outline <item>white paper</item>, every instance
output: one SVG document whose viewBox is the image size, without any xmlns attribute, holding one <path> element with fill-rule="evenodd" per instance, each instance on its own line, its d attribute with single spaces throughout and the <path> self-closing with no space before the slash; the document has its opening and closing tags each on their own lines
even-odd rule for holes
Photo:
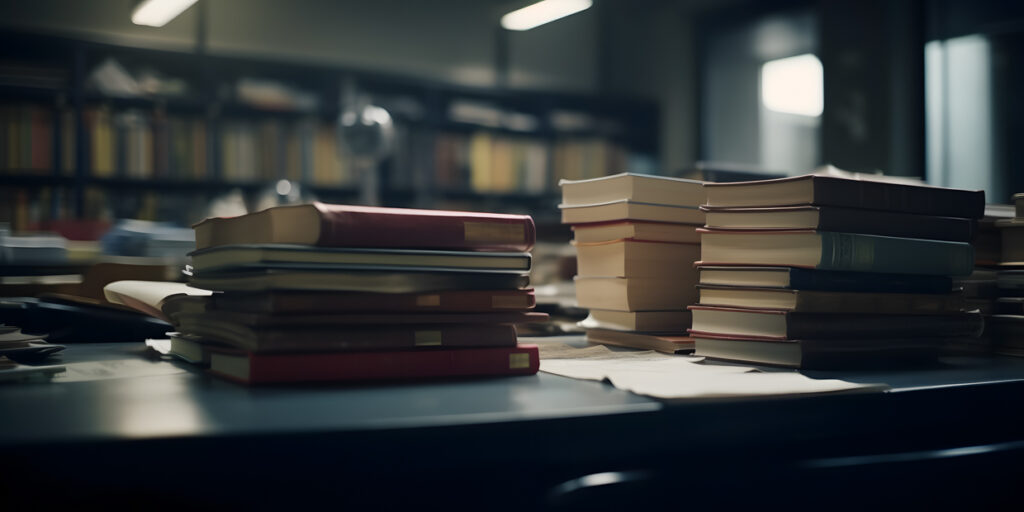
<svg viewBox="0 0 1024 512">
<path fill-rule="evenodd" d="M 834 379 L 813 379 L 794 371 L 764 372 L 752 367 L 708 364 L 700 357 L 662 354 L 654 351 L 617 351 L 601 345 L 577 348 L 562 344 L 552 344 L 547 347 L 541 344 L 540 371 L 572 378 L 601 381 L 606 380 L 617 388 L 638 394 L 660 398 L 702 398 L 809 394 L 859 390 L 863 391 L 888 389 L 887 385 L 855 383 Z"/>
</svg>

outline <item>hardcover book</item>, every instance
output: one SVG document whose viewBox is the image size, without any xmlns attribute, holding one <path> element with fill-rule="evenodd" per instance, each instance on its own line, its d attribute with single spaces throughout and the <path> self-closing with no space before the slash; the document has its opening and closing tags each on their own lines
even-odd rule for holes
<svg viewBox="0 0 1024 512">
<path fill-rule="evenodd" d="M 698 269 L 699 285 L 782 288 L 804 290 L 895 293 L 914 293 L 945 294 L 956 290 L 951 276 L 903 274 L 888 274 L 865 272 L 849 272 L 777 266 L 723 266 L 701 265 Z"/>
<path fill-rule="evenodd" d="M 690 281 L 695 271 L 692 264 L 701 257 L 699 244 L 685 244 L 621 240 L 612 242 L 581 244 L 576 244 L 578 272 L 581 276 L 628 277 L 660 277 L 671 279 L 684 276 Z"/>
<path fill-rule="evenodd" d="M 961 292 L 941 294 L 918 294 L 875 292 L 845 292 L 746 287 L 726 287 L 699 285 L 699 304 L 703 305 L 742 308 L 764 308 L 803 312 L 836 313 L 913 314 L 944 314 L 960 312 L 965 309 L 964 296 Z"/>
<path fill-rule="evenodd" d="M 237 217 L 209 218 L 194 225 L 197 249 L 226 245 L 251 244 L 292 244 L 337 247 L 371 247 L 506 251 L 528 251 L 535 243 L 535 226 L 531 216 L 521 215 L 328 204 L 316 202 L 302 205 L 279 206 Z"/>
<path fill-rule="evenodd" d="M 585 328 L 598 328 L 621 331 L 658 332 L 685 332 L 691 325 L 691 313 L 687 310 L 649 311 L 623 311 L 599 309 L 590 309 L 587 317 L 577 324 Z"/>
<path fill-rule="evenodd" d="M 571 226 L 574 236 L 574 241 L 578 243 L 589 243 L 628 240 L 659 242 L 690 243 L 695 244 L 700 243 L 700 235 L 697 231 L 698 225 L 693 225 L 659 222 L 629 221 L 612 221 L 614 222 L 583 224 Z"/>
<path fill-rule="evenodd" d="M 666 279 L 654 277 L 635 278 L 575 276 L 574 281 L 578 306 L 588 308 L 625 311 L 678 310 L 696 302 L 698 297 L 695 286 L 696 275 L 688 279 Z"/>
<path fill-rule="evenodd" d="M 697 207 L 705 203 L 705 193 L 700 181 L 677 178 L 634 173 L 622 173 L 618 174 L 583 180 L 560 180 L 559 185 L 562 191 L 562 202 L 566 205 L 580 205 L 600 203 L 626 199 L 632 201 L 679 206 Z"/>
<path fill-rule="evenodd" d="M 190 278 L 189 285 L 198 288 L 216 291 L 258 292 L 282 290 L 397 293 L 418 293 L 442 290 L 478 289 L 482 290 L 497 289 L 523 289 L 529 287 L 529 274 L 513 274 L 501 272 L 372 271 L 366 270 L 332 271 L 266 269 L 260 270 L 197 275 Z"/>
<path fill-rule="evenodd" d="M 795 206 L 789 207 L 743 208 L 701 207 L 705 212 L 707 229 L 759 230 L 764 229 L 787 230 L 809 229 L 823 231 L 857 233 L 887 236 L 970 242 L 976 232 L 977 221 L 973 219 L 935 216 L 827 206 Z"/>
<path fill-rule="evenodd" d="M 740 231 L 702 230 L 701 264 L 708 265 L 732 264 L 741 265 L 790 266 L 842 271 L 937 275 L 969 275 L 974 267 L 972 246 L 968 243 L 847 233 L 812 231 Z"/>
<path fill-rule="evenodd" d="M 644 350 L 653 350 L 664 353 L 673 354 L 693 353 L 694 347 L 693 338 L 681 335 L 659 334 L 620 331 L 596 328 L 587 328 L 586 333 L 587 342 L 619 346 Z"/>
<path fill-rule="evenodd" d="M 617 200 L 603 203 L 580 205 L 558 205 L 562 213 L 562 223 L 575 225 L 580 224 L 628 220 L 637 221 L 665 222 L 698 225 L 703 225 L 705 221 L 704 214 L 697 206 L 687 207 L 650 203 L 645 203 L 626 200 Z"/>
<path fill-rule="evenodd" d="M 463 324 L 377 325 L 285 327 L 255 327 L 228 322 L 186 322 L 179 326 L 180 333 L 253 352 L 338 352 L 361 351 L 389 351 L 405 349 L 437 347 L 501 347 L 514 346 L 517 341 L 515 327 L 510 324 Z"/>
<path fill-rule="evenodd" d="M 348 382 L 378 380 L 403 380 L 454 377 L 487 377 L 535 374 L 539 368 L 539 354 L 537 345 L 520 345 L 511 347 L 443 349 L 379 352 L 343 352 L 308 354 L 297 353 L 265 354 L 215 351 L 210 354 L 210 373 L 247 384 L 316 382 Z"/>
<path fill-rule="evenodd" d="M 885 337 L 892 338 L 937 337 L 955 338 L 980 336 L 983 326 L 983 316 L 977 312 L 962 312 L 937 315 L 823 313 L 805 313 L 780 310 L 731 308 L 697 305 L 689 307 L 693 315 L 691 335 L 708 337 L 725 336 L 780 340 Z"/>
<path fill-rule="evenodd" d="M 514 324 L 544 322 L 549 319 L 548 313 L 532 312 L 456 313 L 376 313 L 372 312 L 356 313 L 307 313 L 301 312 L 281 314 L 267 313 L 250 313 L 222 310 L 208 310 L 199 313 L 183 312 L 172 315 L 173 319 L 184 331 L 186 326 L 197 326 L 201 324 L 218 325 L 236 325 L 257 328 L 278 328 L 282 327 L 307 328 L 334 326 L 339 328 L 372 325 L 443 324 L 475 324 L 479 323 Z"/>
<path fill-rule="evenodd" d="M 528 311 L 537 305 L 533 289 L 518 290 L 448 290 L 417 293 L 327 292 L 291 292 L 287 291 L 252 293 L 228 293 L 218 294 L 210 298 L 213 308 L 256 313 L 301 313 L 392 312 L 422 313 L 427 312 L 479 312 Z"/>
<path fill-rule="evenodd" d="M 705 183 L 708 207 L 754 207 L 806 205 L 831 206 L 975 219 L 983 217 L 985 205 L 984 191 L 974 191 L 843 177 L 810 174 L 806 175 L 776 179 L 729 183 Z"/>
<path fill-rule="evenodd" d="M 945 346 L 953 340 L 945 338 L 885 338 L 835 339 L 820 340 L 816 339 L 775 341 L 726 337 L 716 338 L 694 335 L 694 355 L 723 360 L 813 370 L 851 369 L 856 368 L 882 368 L 934 361 Z"/>
<path fill-rule="evenodd" d="M 499 252 L 356 248 L 342 248 L 279 244 L 259 244 L 255 245 L 229 245 L 212 247 L 191 253 L 192 267 L 198 273 L 220 269 L 274 267 L 313 268 L 338 268 L 353 269 L 367 267 L 376 269 L 392 267 L 400 269 L 411 267 L 450 270 L 504 270 L 518 272 L 530 271 L 531 255 L 525 252 L 511 253 Z"/>
</svg>

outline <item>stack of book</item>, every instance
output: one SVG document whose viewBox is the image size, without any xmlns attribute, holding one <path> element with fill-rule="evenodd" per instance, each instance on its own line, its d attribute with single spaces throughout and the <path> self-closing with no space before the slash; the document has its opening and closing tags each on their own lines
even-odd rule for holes
<svg viewBox="0 0 1024 512">
<path fill-rule="evenodd" d="M 965 309 L 962 291 L 953 288 L 952 277 L 970 275 L 974 267 L 971 239 L 976 221 L 984 211 L 984 192 L 820 175 L 810 175 L 788 178 L 735 183 L 707 183 L 706 228 L 701 230 L 701 261 L 699 265 L 699 304 L 691 307 L 696 354 L 714 358 L 802 368 L 821 368 L 860 365 L 880 365 L 935 356 L 954 339 L 979 337 L 983 326 L 982 314 Z"/>
<path fill-rule="evenodd" d="M 537 346 L 518 344 L 514 324 L 547 320 L 547 315 L 530 311 L 534 305 L 533 291 L 528 288 L 535 229 L 530 216 L 316 204 L 277 207 L 237 217 L 208 219 L 194 226 L 197 250 L 192 253 L 190 287 L 215 292 L 208 296 L 158 294 L 158 307 L 180 333 L 172 339 L 172 351 L 208 362 L 213 373 L 242 382 L 297 382 L 532 374 L 539 369 Z"/>
<path fill-rule="evenodd" d="M 1000 219 L 995 223 L 1000 233 L 1000 261 L 995 280 L 997 297 L 995 301 L 993 314 L 990 318 L 990 333 L 993 349 L 996 353 L 1015 356 L 1024 356 L 1024 193 L 1013 194 L 1014 214 L 1012 218 Z"/>
<path fill-rule="evenodd" d="M 574 279 L 578 307 L 589 309 L 589 316 L 580 323 L 589 342 L 656 350 L 668 353 L 692 352 L 694 342 L 685 334 L 692 318 L 686 307 L 696 302 L 696 271 L 693 264 L 700 256 L 698 228 L 703 225 L 704 216 L 699 207 L 704 201 L 702 182 L 649 175 L 625 173 L 600 178 L 574 181 L 562 180 L 562 222 L 572 226 L 577 254 L 577 275 Z"/>
</svg>

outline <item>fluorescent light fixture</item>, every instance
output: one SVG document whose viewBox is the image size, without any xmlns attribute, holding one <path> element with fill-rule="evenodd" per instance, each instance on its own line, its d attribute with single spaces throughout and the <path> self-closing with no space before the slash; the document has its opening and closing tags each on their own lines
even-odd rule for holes
<svg viewBox="0 0 1024 512">
<path fill-rule="evenodd" d="M 132 13 L 131 20 L 134 24 L 158 27 L 162 27 L 196 2 L 198 0 L 142 0 L 135 8 Z"/>
<path fill-rule="evenodd" d="M 501 20 L 501 26 L 507 30 L 525 31 L 587 9 L 592 6 L 592 0 L 543 0 L 504 15 Z"/>
<path fill-rule="evenodd" d="M 763 64 L 761 71 L 761 101 L 767 109 L 778 112 L 813 117 L 821 116 L 823 109 L 823 68 L 820 60 L 814 54 L 804 54 L 797 56 L 769 61 Z"/>
</svg>

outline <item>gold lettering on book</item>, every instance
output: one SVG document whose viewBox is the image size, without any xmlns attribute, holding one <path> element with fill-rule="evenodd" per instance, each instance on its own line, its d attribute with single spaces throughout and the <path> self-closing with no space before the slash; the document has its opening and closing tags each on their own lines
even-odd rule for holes
<svg viewBox="0 0 1024 512">
<path fill-rule="evenodd" d="M 428 331 L 416 331 L 415 333 L 414 342 L 415 346 L 438 346 L 442 344 L 442 335 L 441 331 L 435 331 L 432 330 Z"/>
<path fill-rule="evenodd" d="M 464 240 L 468 242 L 499 242 L 503 243 L 524 241 L 525 237 L 524 225 L 520 224 L 508 224 L 473 222 L 464 222 Z"/>
<path fill-rule="evenodd" d="M 526 369 L 530 367 L 530 358 L 528 353 L 515 353 L 509 355 L 509 369 Z"/>
<path fill-rule="evenodd" d="M 427 295 L 420 295 L 416 297 L 416 305 L 422 307 L 437 307 L 441 305 L 441 300 L 440 295 L 436 294 L 431 294 Z"/>
<path fill-rule="evenodd" d="M 528 297 L 516 295 L 497 295 L 492 297 L 492 307 L 496 309 L 525 309 L 529 307 L 529 301 Z"/>
</svg>

